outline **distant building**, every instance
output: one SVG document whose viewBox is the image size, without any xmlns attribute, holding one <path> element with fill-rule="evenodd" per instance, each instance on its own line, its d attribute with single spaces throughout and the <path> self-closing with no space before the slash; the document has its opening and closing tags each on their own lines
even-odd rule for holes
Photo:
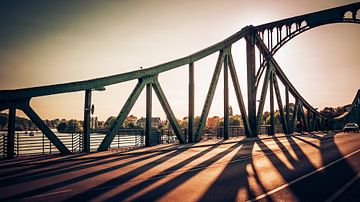
<svg viewBox="0 0 360 202">
<path fill-rule="evenodd" d="M 134 126 L 136 125 L 137 121 L 138 120 L 136 116 L 132 115 L 129 116 L 125 119 L 124 124 L 125 127 Z"/>
<path fill-rule="evenodd" d="M 218 116 L 213 116 L 215 117 L 209 118 L 207 120 L 206 126 L 209 128 L 216 128 L 221 120 Z"/>
<path fill-rule="evenodd" d="M 153 117 L 151 123 L 152 127 L 154 128 L 158 128 L 162 123 L 160 117 Z M 141 118 L 137 120 L 136 125 L 141 126 L 139 127 L 145 128 L 146 122 L 146 118 L 142 117 Z"/>
<path fill-rule="evenodd" d="M 233 110 L 231 106 L 229 106 L 229 116 L 233 116 Z"/>
<path fill-rule="evenodd" d="M 91 117 L 90 126 L 90 128 L 95 129 L 99 128 L 98 127 L 98 118 L 96 117 Z"/>
</svg>

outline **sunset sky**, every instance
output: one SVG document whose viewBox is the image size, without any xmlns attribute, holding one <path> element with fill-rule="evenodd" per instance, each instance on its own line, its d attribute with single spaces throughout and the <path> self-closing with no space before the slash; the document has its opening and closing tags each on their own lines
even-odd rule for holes
<svg viewBox="0 0 360 202">
<path fill-rule="evenodd" d="M 248 24 L 257 25 L 285 18 L 352 3 L 358 1 L 332 0 L 311 0 L 301 1 L 291 0 L 261 1 L 234 0 L 214 1 L 206 0 L 190 1 L 143 0 L 103 1 L 52 1 L 0 1 L 0 90 L 6 90 L 84 80 L 137 70 L 142 66 L 146 68 L 188 55 L 218 42 L 235 33 Z M 274 56 L 292 83 L 309 103 L 316 108 L 328 106 L 336 107 L 351 103 L 360 85 L 360 25 L 350 24 L 333 24 L 313 29 L 300 35 L 288 43 Z M 73 93 L 33 98 L 31 103 L 35 110 L 43 119 L 64 118 L 83 119 L 84 92 Z M 180 119 L 188 114 L 188 67 L 181 67 L 160 75 L 160 82 L 175 114 Z M 112 115 L 116 116 L 135 85 L 137 81 L 132 81 L 107 87 L 105 91 L 93 93 L 94 115 L 103 120 Z M 200 115 L 218 54 L 215 54 L 195 63 L 195 114 Z M 234 44 L 233 53 L 243 94 L 246 101 L 246 62 L 244 40 Z M 221 77 L 209 115 L 223 115 L 223 81 Z M 140 117 L 145 115 L 145 91 L 130 113 Z M 154 93 L 153 116 L 165 117 Z M 230 82 L 230 103 L 235 113 L 239 113 L 234 92 Z"/>
</svg>

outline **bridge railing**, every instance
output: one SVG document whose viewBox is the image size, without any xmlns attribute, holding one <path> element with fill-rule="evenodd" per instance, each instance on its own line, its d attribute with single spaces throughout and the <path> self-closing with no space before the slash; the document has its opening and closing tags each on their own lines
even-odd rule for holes
<svg viewBox="0 0 360 202">
<path fill-rule="evenodd" d="M 43 133 L 38 131 L 27 132 L 23 131 L 18 131 L 15 133 L 14 144 L 14 148 L 15 156 L 37 155 L 42 154 L 55 154 L 60 153 L 59 151 Z M 118 148 L 116 149 L 125 148 L 142 147 L 145 145 L 144 134 L 144 129 L 128 129 L 124 130 L 119 130 L 119 133 L 115 137 L 109 148 Z M 83 151 L 83 133 L 56 133 L 56 135 L 70 151 L 74 153 Z M 91 133 L 90 137 L 91 141 L 91 151 L 95 151 L 101 142 L 105 135 L 100 133 Z M 7 138 L 7 132 L 3 131 L 0 134 L 0 158 L 6 158 Z M 153 140 L 160 144 L 160 131 L 154 131 L 154 136 L 158 137 L 159 140 Z"/>
</svg>

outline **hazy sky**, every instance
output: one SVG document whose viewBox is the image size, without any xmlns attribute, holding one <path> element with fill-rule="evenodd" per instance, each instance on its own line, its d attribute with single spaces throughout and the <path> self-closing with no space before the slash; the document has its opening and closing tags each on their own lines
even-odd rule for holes
<svg viewBox="0 0 360 202">
<path fill-rule="evenodd" d="M 240 0 L 209 1 L 167 1 L 163 0 L 131 1 L 49 1 L 0 1 L 0 89 L 13 89 L 83 80 L 136 70 L 141 66 L 146 68 L 191 54 L 222 40 L 250 24 L 257 25 L 280 19 L 352 3 L 357 1 L 333 0 L 244 1 Z M 275 57 L 290 80 L 302 95 L 315 107 L 338 106 L 350 103 L 360 87 L 359 77 L 360 73 L 359 55 L 360 51 L 360 26 L 352 24 L 338 24 L 320 27 L 301 34 L 279 50 Z M 33 98 L 32 105 L 42 118 L 72 118 L 83 119 L 84 92 Z M 177 118 L 187 116 L 188 85 L 187 66 L 160 75 L 160 82 Z M 108 87 L 106 91 L 93 93 L 93 101 L 96 109 L 94 115 L 103 120 L 112 115 L 117 115 L 136 82 L 132 81 Z M 195 63 L 196 90 L 195 109 L 196 115 L 200 115 L 217 57 L 217 53 Z M 246 62 L 244 41 L 240 40 L 233 48 L 235 62 L 246 101 Z M 210 115 L 222 115 L 222 93 L 223 85 L 220 77 Z M 139 116 L 145 116 L 145 91 L 130 113 Z M 153 116 L 165 116 L 154 94 Z M 235 113 L 239 113 L 233 89 L 231 87 L 230 104 L 234 109 Z"/>
</svg>

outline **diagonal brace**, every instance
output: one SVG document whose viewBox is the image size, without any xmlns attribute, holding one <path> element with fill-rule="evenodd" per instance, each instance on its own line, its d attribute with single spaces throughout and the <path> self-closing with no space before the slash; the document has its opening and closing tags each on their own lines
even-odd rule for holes
<svg viewBox="0 0 360 202">
<path fill-rule="evenodd" d="M 167 117 L 178 139 L 181 144 L 186 143 L 186 140 L 176 119 L 175 115 L 174 115 L 172 110 L 161 87 L 160 84 L 157 79 L 154 79 L 154 83 L 153 88 Z"/>
<path fill-rule="evenodd" d="M 269 64 L 266 70 L 265 76 L 263 84 L 262 92 L 261 93 L 260 101 L 258 109 L 257 116 L 256 133 L 257 134 L 260 128 L 261 121 L 264 107 L 267 91 L 270 78 L 272 71 L 273 73 L 273 68 L 271 64 L 272 63 L 267 63 Z"/>
<path fill-rule="evenodd" d="M 119 113 L 115 122 L 112 126 L 109 132 L 104 138 L 99 147 L 96 151 L 106 151 L 110 145 L 113 140 L 119 129 L 122 125 L 128 114 L 131 110 L 142 91 L 144 87 L 148 82 L 148 80 L 149 79 L 143 78 L 141 79 L 140 79 L 135 87 L 124 105 Z"/>
<path fill-rule="evenodd" d="M 217 62 L 213 75 L 210 85 L 205 102 L 203 108 L 199 123 L 197 129 L 195 136 L 195 141 L 199 141 L 204 129 L 208 115 L 209 111 L 213 98 L 216 88 L 219 77 L 221 70 L 222 65 L 224 60 L 224 50 L 221 50 L 219 54 Z"/>
<path fill-rule="evenodd" d="M 284 133 L 287 134 L 288 132 L 288 124 L 287 124 L 285 116 L 282 102 L 281 97 L 280 91 L 279 90 L 279 86 L 277 80 L 275 72 L 273 75 L 273 79 L 275 91 L 276 97 L 278 102 L 278 106 L 280 114 L 281 121 L 284 129 Z"/>
<path fill-rule="evenodd" d="M 229 53 L 229 68 L 232 80 L 233 85 L 235 90 L 235 92 L 240 110 L 244 125 L 245 131 L 248 137 L 252 137 L 253 136 L 252 131 L 250 128 L 249 122 L 245 106 L 241 90 L 237 75 L 235 66 L 232 55 L 233 54 Z"/>
<path fill-rule="evenodd" d="M 21 109 L 34 123 L 45 135 L 49 140 L 52 144 L 53 143 L 56 148 L 63 154 L 69 154 L 71 153 L 68 149 L 61 141 L 46 125 L 42 120 L 30 106 L 28 102 L 24 102 L 21 106 Z"/>
</svg>

